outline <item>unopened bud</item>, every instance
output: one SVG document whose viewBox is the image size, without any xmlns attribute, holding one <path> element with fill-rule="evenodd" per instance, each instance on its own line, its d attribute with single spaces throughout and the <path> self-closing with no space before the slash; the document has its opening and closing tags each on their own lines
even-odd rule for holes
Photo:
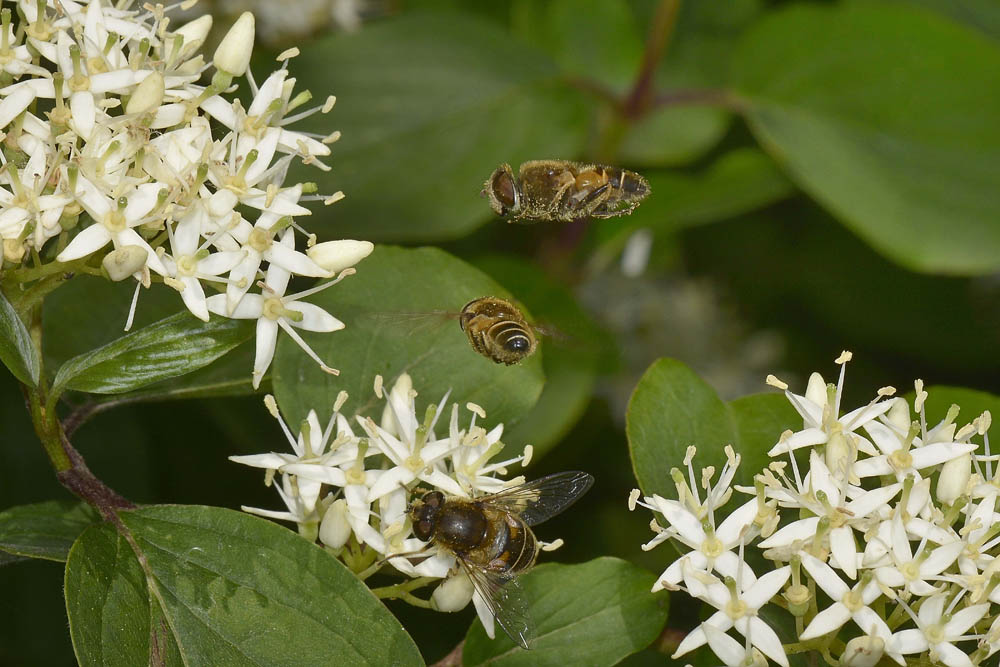
<svg viewBox="0 0 1000 667">
<path fill-rule="evenodd" d="M 957 498 L 964 494 L 972 473 L 971 464 L 971 456 L 968 452 L 944 463 L 940 472 L 935 494 L 938 501 L 943 504 L 950 505 L 954 503 Z"/>
<path fill-rule="evenodd" d="M 309 258 L 325 270 L 335 273 L 354 266 L 370 254 L 375 246 L 369 241 L 343 240 L 337 240 L 319 243 L 309 248 L 306 252 Z"/>
<path fill-rule="evenodd" d="M 431 597 L 431 604 L 433 609 L 444 612 L 456 612 L 465 608 L 471 600 L 474 591 L 472 582 L 465 573 L 460 573 L 446 579 L 436 588 Z"/>
<path fill-rule="evenodd" d="M 227 216 L 231 213 L 238 202 L 238 196 L 231 190 L 226 187 L 215 192 L 208 200 L 207 205 L 207 209 L 210 215 L 217 218 L 221 218 Z"/>
<path fill-rule="evenodd" d="M 857 458 L 857 452 L 845 436 L 842 431 L 836 431 L 830 435 L 826 444 L 825 457 L 828 469 L 839 478 L 847 476 Z"/>
<path fill-rule="evenodd" d="M 242 76 L 247 71 L 254 43 L 255 29 L 255 18 L 251 12 L 244 12 L 237 20 L 222 40 L 214 53 L 214 65 L 220 71 L 231 76 Z"/>
<path fill-rule="evenodd" d="M 351 534 L 351 528 L 348 518 L 348 509 L 347 502 L 343 499 L 337 499 L 324 513 L 319 530 L 319 539 L 325 545 L 334 549 L 339 549 L 347 542 Z"/>
<path fill-rule="evenodd" d="M 181 57 L 185 57 L 191 54 L 201 46 L 211 29 L 212 25 L 212 15 L 206 14 L 199 18 L 188 23 L 178 29 L 175 33 L 183 37 L 183 42 L 180 53 Z"/>
<path fill-rule="evenodd" d="M 814 403 L 820 406 L 825 405 L 827 393 L 825 381 L 819 373 L 813 372 L 810 376 L 808 382 L 805 397 Z"/>
<path fill-rule="evenodd" d="M 893 400 L 892 404 L 887 413 L 887 420 L 900 431 L 904 433 L 908 431 L 911 423 L 909 405 L 905 399 L 898 397 Z"/>
<path fill-rule="evenodd" d="M 24 242 L 18 239 L 3 239 L 3 259 L 13 263 L 20 263 L 24 256 L 26 251 Z"/>
<path fill-rule="evenodd" d="M 884 652 L 885 643 L 882 638 L 875 636 L 860 636 L 852 639 L 848 642 L 840 658 L 840 666 L 845 667 L 874 667 L 881 659 Z"/>
<path fill-rule="evenodd" d="M 140 270 L 145 266 L 148 259 L 147 251 L 142 246 L 126 245 L 108 253 L 102 261 L 102 265 L 111 280 L 116 282 L 124 280 Z"/>
<path fill-rule="evenodd" d="M 162 104 L 165 90 L 164 77 L 160 72 L 155 71 L 150 74 L 136 87 L 125 108 L 125 112 L 130 115 L 139 114 L 154 110 Z"/>
</svg>

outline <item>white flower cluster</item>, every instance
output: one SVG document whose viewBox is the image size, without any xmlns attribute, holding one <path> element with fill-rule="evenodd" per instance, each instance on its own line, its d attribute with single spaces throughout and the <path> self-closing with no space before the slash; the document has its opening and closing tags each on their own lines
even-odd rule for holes
<svg viewBox="0 0 1000 667">
<path fill-rule="evenodd" d="M 492 615 L 478 595 L 473 596 L 472 584 L 456 565 L 452 554 L 414 538 L 407 508 L 426 491 L 438 490 L 449 496 L 475 497 L 496 492 L 524 481 L 522 476 L 507 480 L 499 478 L 513 464 L 527 465 L 531 456 L 530 444 L 522 455 L 498 462 L 490 462 L 503 448 L 501 423 L 488 431 L 476 422 L 486 416 L 481 407 L 469 402 L 465 408 L 472 413 L 466 428 L 459 428 L 459 404 L 452 404 L 447 426 L 439 436 L 436 430 L 447 405 L 447 394 L 439 403 L 428 405 L 422 415 L 417 412 L 412 379 L 404 372 L 386 395 L 382 390 L 381 377 L 376 377 L 375 394 L 386 402 L 379 424 L 369 417 L 357 415 L 351 420 L 341 412 L 348 396 L 341 391 L 325 429 L 314 411 L 310 411 L 296 438 L 280 416 L 273 397 L 267 396 L 264 403 L 279 422 L 294 452 L 230 457 L 232 461 L 267 470 L 265 481 L 269 486 L 277 474 L 281 480 L 275 487 L 288 509 L 280 512 L 243 506 L 242 510 L 267 517 L 298 523 L 299 532 L 312 540 L 318 539 L 363 578 L 375 572 L 386 562 L 421 585 L 444 578 L 432 596 L 431 606 L 442 611 L 457 611 L 473 600 L 487 630 L 492 631 Z"/>
<path fill-rule="evenodd" d="M 331 372 L 291 328 L 326 332 L 343 328 L 343 323 L 321 309 L 298 300 L 317 290 L 285 295 L 291 275 L 327 278 L 344 275 L 373 249 L 369 242 L 339 241 L 318 244 L 308 234 L 308 252 L 296 251 L 296 217 L 311 214 L 300 202 L 319 198 L 312 183 L 283 184 L 293 158 L 321 168 L 339 131 L 323 138 L 285 128 L 293 121 L 333 106 L 332 96 L 322 107 L 301 111 L 311 94 L 292 94 L 295 80 L 288 76 L 287 61 L 298 52 L 293 49 L 280 57 L 282 65 L 258 86 L 248 68 L 254 37 L 254 16 L 243 14 L 218 46 L 211 64 L 199 53 L 213 21 L 206 15 L 174 30 L 162 5 L 76 0 L 18 0 L 16 22 L 6 4 L 0 12 L 0 233 L 3 244 L 3 272 L 21 283 L 72 272 L 103 275 L 113 280 L 136 279 L 138 289 L 156 279 L 177 290 L 189 311 L 206 322 L 210 312 L 227 317 L 257 319 L 257 350 L 253 373 L 255 388 L 270 364 L 279 327 L 285 330 L 325 369 Z M 246 76 L 253 98 L 246 110 L 233 96 L 233 79 Z M 216 72 L 208 86 L 198 83 L 212 64 Z M 220 294 L 207 296 L 202 283 L 216 287 Z M 344 195 L 338 193 L 322 199 L 331 204 Z"/>
<path fill-rule="evenodd" d="M 727 463 L 713 486 L 713 468 L 703 470 L 699 481 L 692 466 L 693 447 L 686 458 L 688 478 L 678 469 L 671 471 L 679 497 L 674 501 L 654 494 L 640 501 L 638 488 L 629 496 L 630 510 L 639 504 L 661 514 L 666 524 L 650 523 L 657 535 L 642 548 L 649 549 L 670 538 L 690 550 L 664 570 L 653 589 L 683 590 L 719 610 L 680 641 L 675 658 L 705 644 L 727 665 L 788 664 L 787 652 L 816 651 L 846 667 L 872 667 L 885 657 L 903 666 L 908 659 L 956 667 L 986 664 L 1000 649 L 1000 519 L 997 506 L 1000 487 L 988 441 L 989 412 L 957 428 L 958 406 L 952 406 L 944 420 L 929 429 L 924 409 L 927 393 L 918 379 L 913 409 L 888 386 L 869 404 L 841 415 L 844 368 L 851 355 L 845 352 L 837 361 L 841 368 L 838 384 L 829 386 L 816 372 L 810 377 L 805 395 L 792 394 L 781 381 L 769 376 L 768 383 L 783 390 L 804 421 L 803 430 L 783 433 L 768 455 L 789 460 L 773 462 L 755 478 L 755 487 L 734 487 L 753 496 L 717 523 L 716 512 L 728 502 L 740 457 L 727 447 Z M 799 643 L 787 648 L 757 612 L 768 602 L 789 612 Z M 760 577 L 747 561 L 746 549 L 754 545 L 775 567 Z M 726 633 L 732 627 L 744 637 L 742 643 Z"/>
</svg>

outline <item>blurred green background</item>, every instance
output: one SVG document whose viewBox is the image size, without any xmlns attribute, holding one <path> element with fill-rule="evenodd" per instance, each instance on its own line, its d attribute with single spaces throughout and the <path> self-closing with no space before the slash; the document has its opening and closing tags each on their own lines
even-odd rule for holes
<svg viewBox="0 0 1000 667">
<path fill-rule="evenodd" d="M 624 511 L 633 478 L 623 421 L 631 391 L 646 368 L 659 357 L 679 358 L 727 399 L 763 391 L 767 372 L 800 390 L 813 369 L 832 379 L 840 350 L 852 349 L 845 401 L 863 403 L 887 383 L 908 391 L 914 379 L 998 392 L 1000 309 L 1000 5 L 991 0 L 864 2 L 659 2 L 647 0 L 467 2 L 401 1 L 357 3 L 358 12 L 329 21 L 332 2 L 301 3 L 322 8 L 296 32 L 294 3 L 278 3 L 289 25 L 279 24 L 259 2 L 257 71 L 272 67 L 272 56 L 293 42 L 303 50 L 290 68 L 320 101 L 330 92 L 339 99 L 331 114 L 308 119 L 315 130 L 344 132 L 329 161 L 332 172 L 299 174 L 326 192 L 343 190 L 348 198 L 303 222 L 322 239 L 355 238 L 414 247 L 433 244 L 487 274 L 527 306 L 536 321 L 556 325 L 569 341 L 542 343 L 546 384 L 537 408 L 507 425 L 505 442 L 538 447 L 529 477 L 572 468 L 597 472 L 597 485 L 572 511 L 538 530 L 542 539 L 562 536 L 566 547 L 544 558 L 573 563 L 613 554 L 658 572 L 675 557 L 666 547 L 643 553 L 649 516 Z M 286 448 L 284 437 L 245 383 L 217 397 L 129 404 L 101 413 L 79 429 L 75 443 L 99 478 L 137 502 L 274 507 L 277 500 L 254 472 L 228 463 L 227 456 Z M 478 190 L 495 165 L 540 158 L 564 158 L 622 165 L 647 175 L 653 193 L 631 217 L 596 222 L 510 226 L 494 218 Z M 24 561 L 0 566 L 0 664 L 61 665 L 73 662 L 62 594 L 62 563 Z M 15 380 L 5 372 L 0 380 L 0 508 L 70 496 L 57 484 L 31 430 Z M 54 295 L 49 326 L 61 327 L 50 354 L 58 359 L 119 335 L 129 297 L 109 287 L 106 312 L 74 305 L 73 292 Z M 466 634 L 471 609 L 443 622 L 438 614 L 391 603 L 430 662 L 440 659 Z M 298 367 L 294 347 L 282 343 L 273 373 L 276 393 Z M 330 360 L 351 345 L 349 329 L 325 339 Z M 246 345 L 238 358 L 208 370 L 227 376 L 249 367 Z M 152 300 L 142 312 L 148 322 L 180 305 Z M 685 628 L 683 601 L 672 599 L 672 627 Z M 323 302 L 337 316 L 338 287 L 323 293 Z M 252 3 L 215 2 L 212 11 L 229 13 Z M 434 296 L 415 276 L 412 301 Z M 665 659 L 650 652 L 630 659 L 635 664 Z"/>
</svg>

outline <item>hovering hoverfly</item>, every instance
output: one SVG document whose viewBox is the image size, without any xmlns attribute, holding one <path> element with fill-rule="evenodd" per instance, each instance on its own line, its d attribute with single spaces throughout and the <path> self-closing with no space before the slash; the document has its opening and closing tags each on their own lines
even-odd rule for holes
<svg viewBox="0 0 1000 667">
<path fill-rule="evenodd" d="M 533 626 L 517 576 L 530 568 L 535 562 L 540 546 L 530 527 L 542 522 L 566 509 L 592 486 L 594 478 L 586 472 L 573 471 L 554 474 L 486 496 L 470 499 L 446 496 L 439 491 L 428 492 L 409 509 L 415 537 L 432 543 L 454 555 L 504 632 L 523 648 L 527 648 L 533 633 Z"/>
<path fill-rule="evenodd" d="M 585 218 L 607 218 L 630 214 L 651 191 L 647 180 L 637 173 L 617 167 L 580 163 L 563 160 L 534 160 L 522 164 L 516 178 L 509 164 L 499 166 L 484 184 L 482 194 L 487 196 L 494 211 L 511 222 L 526 220 L 572 221 Z"/>
<path fill-rule="evenodd" d="M 533 326 L 529 324 L 521 311 L 509 301 L 498 297 L 482 297 L 471 301 L 464 306 L 459 317 L 459 322 L 469 341 L 475 351 L 497 363 L 508 365 L 519 363 L 535 351 L 537 344 Z"/>
<path fill-rule="evenodd" d="M 510 301 L 499 297 L 487 296 L 471 300 L 458 312 L 441 310 L 428 312 L 398 313 L 381 313 L 370 315 L 382 321 L 407 322 L 442 322 L 452 319 L 457 319 L 473 350 L 497 364 L 513 365 L 521 362 L 533 354 L 537 348 L 539 334 L 562 338 L 562 334 L 554 329 L 530 324 L 521 310 Z"/>
</svg>

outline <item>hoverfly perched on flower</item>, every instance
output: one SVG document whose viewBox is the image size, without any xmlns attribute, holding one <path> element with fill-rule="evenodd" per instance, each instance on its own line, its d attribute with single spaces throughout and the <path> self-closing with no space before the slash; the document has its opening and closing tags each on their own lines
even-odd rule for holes
<svg viewBox="0 0 1000 667">
<path fill-rule="evenodd" d="M 618 167 L 573 162 L 565 160 L 534 160 L 522 164 L 516 177 L 509 164 L 499 166 L 484 184 L 482 194 L 487 197 L 494 212 L 512 222 L 543 220 L 569 222 L 586 218 L 607 218 L 630 214 L 650 192 L 649 183 L 640 174 Z"/>
<path fill-rule="evenodd" d="M 531 568 L 541 547 L 530 527 L 546 520 L 566 509 L 592 486 L 594 479 L 589 473 L 574 471 L 554 474 L 489 495 L 471 499 L 448 496 L 439 491 L 428 492 L 409 509 L 415 536 L 436 546 L 453 555 L 504 632 L 523 648 L 527 648 L 533 633 L 533 627 L 517 576 Z"/>
</svg>

